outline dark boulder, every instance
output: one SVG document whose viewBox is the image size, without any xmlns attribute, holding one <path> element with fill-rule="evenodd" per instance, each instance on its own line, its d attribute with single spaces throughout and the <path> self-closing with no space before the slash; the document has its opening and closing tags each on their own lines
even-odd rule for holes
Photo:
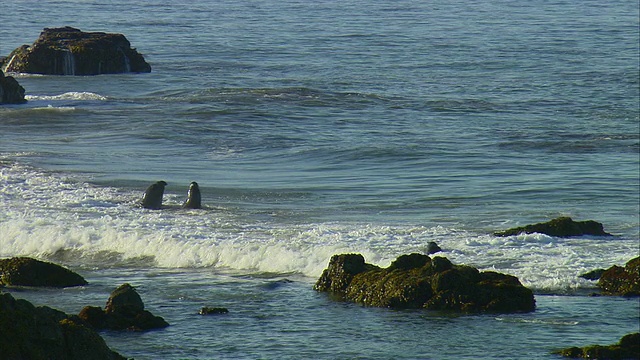
<svg viewBox="0 0 640 360">
<path fill-rule="evenodd" d="M 433 254 L 439 252 L 443 251 L 442 250 L 438 245 L 438 244 L 432 241 L 428 243 L 427 248 L 427 254 Z"/>
<path fill-rule="evenodd" d="M 575 221 L 568 217 L 560 217 L 547 222 L 529 225 L 522 227 L 518 227 L 502 231 L 498 231 L 493 234 L 496 236 L 508 236 L 517 235 L 523 233 L 539 233 L 557 237 L 567 237 L 587 235 L 604 236 L 613 236 L 610 234 L 605 232 L 601 223 L 592 220 L 584 221 Z"/>
<path fill-rule="evenodd" d="M 398 258 L 387 268 L 381 268 L 364 262 L 364 258 L 358 254 L 343 254 L 334 256 L 313 289 L 328 292 L 342 299 L 362 304 L 368 306 L 398 308 L 423 308 L 437 310 L 448 310 L 468 312 L 529 312 L 535 310 L 535 301 L 532 291 L 524 287 L 516 277 L 493 272 L 480 272 L 473 267 L 453 264 L 445 257 L 436 257 L 432 259 L 427 255 L 417 254 L 403 255 Z"/>
<path fill-rule="evenodd" d="M 69 287 L 86 285 L 87 281 L 81 276 L 65 268 L 55 264 L 41 261 L 26 257 L 15 257 L 7 259 L 0 259 L 0 285 L 15 286 L 54 287 Z"/>
<path fill-rule="evenodd" d="M 25 97 L 25 89 L 11 76 L 6 76 L 0 69 L 0 104 L 18 104 L 26 102 Z"/>
<path fill-rule="evenodd" d="M 584 358 L 605 360 L 606 359 L 616 360 L 629 359 L 640 359 L 640 333 L 634 333 L 623 336 L 617 344 L 609 345 L 608 346 L 596 345 L 587 346 L 582 348 L 573 347 L 557 351 L 553 353 L 570 358 Z"/>
<path fill-rule="evenodd" d="M 144 305 L 139 295 L 131 285 L 127 284 L 123 284 L 111 293 L 104 310 L 98 307 L 88 306 L 82 309 L 78 316 L 83 320 L 96 329 L 143 331 L 148 330 L 166 327 L 170 325 L 161 317 L 155 316 L 148 311 L 144 310 Z"/>
<path fill-rule="evenodd" d="M 640 296 L 640 257 L 636 257 L 626 263 L 625 267 L 622 267 L 615 265 L 606 270 L 600 277 L 597 285 L 602 291 L 603 295 L 634 296 Z"/>
<path fill-rule="evenodd" d="M 24 45 L 16 49 L 6 58 L 2 67 L 4 71 L 52 75 L 91 75 L 136 72 L 151 72 L 151 67 L 137 51 L 130 44 L 125 35 L 99 32 L 84 32 L 78 29 L 70 27 L 45 28 L 36 41 L 30 46 Z"/>
<path fill-rule="evenodd" d="M 92 329 L 84 325 L 81 319 L 48 307 L 36 307 L 26 300 L 20 299 L 14 299 L 9 293 L 0 293 L 0 358 L 5 359 L 55 360 L 70 359 L 120 360 L 125 358 L 110 349 L 102 338 Z"/>
</svg>

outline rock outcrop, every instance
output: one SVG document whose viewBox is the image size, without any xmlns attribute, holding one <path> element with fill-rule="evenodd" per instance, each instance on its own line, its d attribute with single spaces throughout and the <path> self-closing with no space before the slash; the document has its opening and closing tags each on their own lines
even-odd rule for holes
<svg viewBox="0 0 640 360">
<path fill-rule="evenodd" d="M 586 235 L 603 236 L 612 236 L 612 235 L 604 231 L 601 223 L 592 220 L 584 221 L 575 221 L 568 217 L 560 217 L 547 222 L 529 225 L 522 227 L 518 227 L 502 231 L 496 231 L 493 235 L 502 237 L 516 235 L 523 233 L 539 233 L 559 237 L 569 237 Z"/>
<path fill-rule="evenodd" d="M 481 272 L 470 266 L 454 265 L 446 258 L 440 257 L 431 258 L 425 254 L 400 255 L 388 268 L 382 268 L 366 263 L 361 254 L 348 254 L 334 255 L 314 287 L 318 291 L 328 292 L 342 299 L 362 304 L 366 306 L 398 308 L 422 308 L 436 310 L 471 312 L 493 312 L 506 313 L 535 311 L 535 300 L 532 291 L 522 285 L 516 277 L 489 271 Z"/>
<path fill-rule="evenodd" d="M 36 307 L 28 301 L 14 298 L 10 293 L 0 293 L 0 358 L 10 360 L 28 359 L 33 360 L 66 360 L 70 359 L 121 360 L 126 359 L 110 349 L 102 338 L 92 329 L 83 325 L 82 321 L 76 317 L 45 306 Z"/>
<path fill-rule="evenodd" d="M 92 75 L 137 72 L 150 72 L 151 68 L 140 53 L 133 49 L 124 35 L 99 32 L 84 32 L 78 29 L 70 27 L 45 28 L 38 38 L 31 46 L 24 45 L 16 49 L 7 57 L 1 67 L 6 71 L 14 72 L 54 75 Z"/>
<path fill-rule="evenodd" d="M 24 257 L 15 257 L 7 259 L 0 259 L 0 285 L 13 286 L 55 287 L 63 287 L 82 286 L 87 284 L 87 281 L 81 276 L 61 266 L 51 263 L 40 261 L 32 258 Z"/>
<path fill-rule="evenodd" d="M 99 307 L 89 306 L 84 307 L 78 316 L 96 329 L 142 331 L 166 327 L 170 325 L 161 317 L 155 316 L 148 311 L 144 310 L 144 305 L 139 295 L 133 287 L 129 284 L 123 284 L 111 293 L 104 310 Z"/>
<path fill-rule="evenodd" d="M 553 352 L 556 354 L 570 358 L 577 358 L 600 359 L 600 360 L 611 359 L 619 360 L 626 359 L 640 359 L 640 333 L 634 333 L 623 336 L 617 344 L 605 346 L 599 345 L 594 345 L 581 348 L 577 347 L 573 347 Z"/>
<path fill-rule="evenodd" d="M 615 265 L 606 270 L 600 277 L 597 284 L 604 295 L 631 296 L 640 296 L 640 257 L 636 257 L 626 263 L 625 267 L 622 267 Z"/>
<path fill-rule="evenodd" d="M 25 97 L 25 89 L 11 76 L 6 76 L 1 69 L 0 72 L 0 104 L 18 104 L 26 102 Z"/>
<path fill-rule="evenodd" d="M 228 309 L 227 308 L 219 307 L 202 307 L 198 313 L 198 314 L 203 315 L 214 315 L 225 314 L 229 313 Z"/>
</svg>

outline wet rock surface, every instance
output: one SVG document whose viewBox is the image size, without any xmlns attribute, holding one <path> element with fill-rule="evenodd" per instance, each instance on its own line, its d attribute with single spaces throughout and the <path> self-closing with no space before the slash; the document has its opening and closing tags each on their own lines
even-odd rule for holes
<svg viewBox="0 0 640 360">
<path fill-rule="evenodd" d="M 120 360 L 125 358 L 110 349 L 99 335 L 76 316 L 70 316 L 60 311 L 44 306 L 37 307 L 24 299 L 16 299 L 9 293 L 0 293 L 0 358 L 10 360 L 17 360 L 26 359 L 33 360 L 84 359 L 107 360 Z"/>
<path fill-rule="evenodd" d="M 61 28 L 45 28 L 36 41 L 31 45 L 24 45 L 16 49 L 4 59 L 4 63 L 0 67 L 7 72 L 29 73 L 51 75 L 92 75 L 137 72 L 150 72 L 151 68 L 142 55 L 134 49 L 124 35 L 111 33 L 97 32 L 84 32 L 78 29 L 66 26 Z"/>
<path fill-rule="evenodd" d="M 144 309 L 144 305 L 137 291 L 129 284 L 123 284 L 112 292 L 107 302 L 105 309 L 93 306 L 87 306 L 81 310 L 78 316 L 96 329 L 143 331 L 167 327 L 169 324 L 161 317 L 155 316 L 148 311 Z"/>
<path fill-rule="evenodd" d="M 436 310 L 468 312 L 530 312 L 535 310 L 535 301 L 532 291 L 522 285 L 516 277 L 489 271 L 481 272 L 470 266 L 452 264 L 449 260 L 443 257 L 431 257 L 421 254 L 400 255 L 388 268 L 382 268 L 366 263 L 361 254 L 340 254 L 333 257 L 314 287 L 316 291 L 328 292 L 344 300 L 362 304 L 366 306 L 397 308 L 422 308 Z"/>
<path fill-rule="evenodd" d="M 0 259 L 0 285 L 13 286 L 53 287 L 63 287 L 82 286 L 88 284 L 84 278 L 74 272 L 59 265 L 34 259 L 27 257 L 15 257 L 7 259 Z"/>
<path fill-rule="evenodd" d="M 613 236 L 603 230 L 603 224 L 592 220 L 582 221 L 575 221 L 568 217 L 560 217 L 543 223 L 540 223 L 513 228 L 507 230 L 494 232 L 494 236 L 511 236 L 524 233 L 528 234 L 533 233 L 539 233 L 559 237 L 568 237 L 588 235 L 601 236 Z"/>
</svg>

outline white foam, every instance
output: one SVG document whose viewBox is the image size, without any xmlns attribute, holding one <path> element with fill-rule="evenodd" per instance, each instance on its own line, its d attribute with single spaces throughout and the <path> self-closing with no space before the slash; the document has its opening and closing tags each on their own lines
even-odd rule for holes
<svg viewBox="0 0 640 360">
<path fill-rule="evenodd" d="M 445 256 L 456 264 L 468 264 L 483 270 L 493 270 L 517 276 L 523 284 L 542 292 L 564 292 L 586 287 L 594 287 L 594 283 L 578 277 L 581 273 L 615 264 L 622 265 L 637 254 L 637 241 L 633 239 L 587 238 L 562 239 L 538 234 L 513 236 L 502 238 L 442 227 L 401 226 L 355 223 L 314 223 L 297 225 L 249 220 L 236 211 L 218 207 L 213 210 L 179 210 L 183 194 L 165 194 L 165 201 L 171 209 L 160 211 L 145 210 L 136 205 L 141 197 L 143 189 L 137 191 L 95 186 L 79 179 L 45 172 L 17 164 L 0 162 L 0 257 L 24 255 L 44 258 L 53 257 L 62 251 L 74 251 L 74 260 L 85 266 L 117 266 L 118 262 L 134 264 L 145 259 L 154 266 L 173 268 L 196 267 L 213 267 L 262 272 L 297 273 L 317 279 L 333 254 L 360 252 L 369 263 L 387 267 L 398 255 L 414 252 L 425 252 L 428 241 L 435 241 L 446 251 L 435 256 Z"/>
<path fill-rule="evenodd" d="M 107 97 L 95 93 L 89 92 L 68 92 L 58 95 L 26 95 L 25 98 L 30 101 L 38 100 L 49 101 L 67 100 L 90 101 L 106 101 Z"/>
</svg>

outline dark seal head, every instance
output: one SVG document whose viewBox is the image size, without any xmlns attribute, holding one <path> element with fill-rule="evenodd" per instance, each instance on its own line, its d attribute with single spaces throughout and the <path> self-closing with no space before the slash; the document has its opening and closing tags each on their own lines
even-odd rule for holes
<svg viewBox="0 0 640 360">
<path fill-rule="evenodd" d="M 199 188 L 197 182 L 191 182 L 189 188 L 187 198 L 182 207 L 189 209 L 201 209 L 201 196 Z"/>
<path fill-rule="evenodd" d="M 158 181 L 147 188 L 144 194 L 142 201 L 142 206 L 147 209 L 152 209 L 156 210 L 161 208 L 162 204 L 162 199 L 165 187 L 168 184 L 164 181 Z"/>
</svg>

